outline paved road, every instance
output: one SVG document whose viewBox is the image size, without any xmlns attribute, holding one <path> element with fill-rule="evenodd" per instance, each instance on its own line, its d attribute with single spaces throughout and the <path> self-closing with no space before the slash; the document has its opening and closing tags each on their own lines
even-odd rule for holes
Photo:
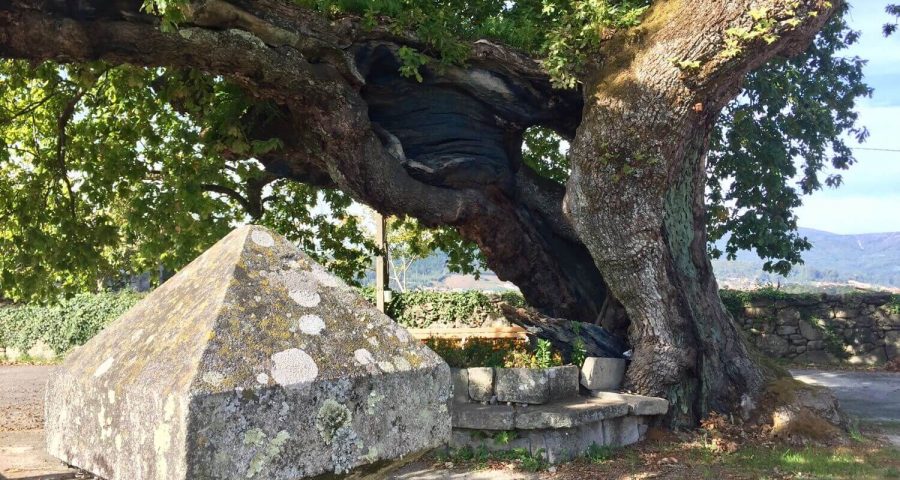
<svg viewBox="0 0 900 480">
<path fill-rule="evenodd" d="M 883 429 L 889 440 L 896 445 L 900 445 L 900 373 L 839 371 L 803 370 L 791 370 L 792 375 L 803 382 L 827 387 L 834 391 L 841 405 L 847 413 L 858 418 L 862 423 L 874 425 Z"/>
</svg>

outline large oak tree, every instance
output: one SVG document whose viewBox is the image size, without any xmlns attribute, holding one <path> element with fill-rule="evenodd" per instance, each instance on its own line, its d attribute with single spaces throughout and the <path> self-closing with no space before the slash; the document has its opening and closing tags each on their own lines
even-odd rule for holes
<svg viewBox="0 0 900 480">
<path fill-rule="evenodd" d="M 805 243 L 791 233 L 797 226 L 789 211 L 798 195 L 786 186 L 776 192 L 778 221 L 762 220 L 753 203 L 712 219 L 706 214 L 707 156 L 712 138 L 728 155 L 713 157 L 721 175 L 748 175 L 740 159 L 749 147 L 715 125 L 724 106 L 733 118 L 774 134 L 786 129 L 755 121 L 767 116 L 796 126 L 795 139 L 776 148 L 787 161 L 768 186 L 782 187 L 793 174 L 793 157 L 802 156 L 808 166 L 803 191 L 815 190 L 827 148 L 833 149 L 835 166 L 849 164 L 849 154 L 836 135 L 853 128 L 852 99 L 867 91 L 859 81 L 859 63 L 831 58 L 846 26 L 834 21 L 821 45 L 808 46 L 841 5 L 823 0 L 658 1 L 650 3 L 612 0 L 431 2 L 414 0 L 344 1 L 258 1 L 134 2 L 0 0 L 0 56 L 29 62 L 11 63 L 3 81 L 47 81 L 63 93 L 25 99 L 8 121 L 51 109 L 50 135 L 20 135 L 3 150 L 9 161 L 29 159 L 38 167 L 16 172 L 25 180 L 43 179 L 32 189 L 9 189 L 21 198 L 12 206 L 55 205 L 52 226 L 80 225 L 64 231 L 74 239 L 91 237 L 117 215 L 166 230 L 166 225 L 140 209 L 85 209 L 78 199 L 113 205 L 138 196 L 133 185 L 143 185 L 175 212 L 181 212 L 182 193 L 145 186 L 149 174 L 181 179 L 189 196 L 212 192 L 234 200 L 254 219 L 263 216 L 266 186 L 283 179 L 342 192 L 385 213 L 411 216 L 428 226 L 449 226 L 477 245 L 498 275 L 519 285 L 529 302 L 551 315 L 593 321 L 613 302 L 622 304 L 630 320 L 629 335 L 635 352 L 626 387 L 673 400 L 672 423 L 693 424 L 710 410 L 730 411 L 747 394 L 759 393 L 771 374 L 754 362 L 720 302 L 707 251 L 707 225 L 736 232 L 734 247 L 747 242 L 771 247 L 762 254 L 791 261 Z M 774 78 L 808 78 L 819 73 L 838 82 L 824 98 L 845 103 L 805 105 L 800 92 L 779 110 L 754 95 L 733 104 L 747 75 L 771 61 L 763 72 Z M 564 186 L 523 153 L 522 141 L 536 125 L 571 140 L 570 173 Z M 70 127 L 84 120 L 75 112 L 86 102 L 114 107 L 106 122 L 80 133 L 82 150 L 71 152 Z M 44 220 L 27 209 L 3 212 L 25 231 Z M 121 157 L 109 145 L 131 148 L 137 143 L 135 169 L 102 160 Z M 726 192 L 713 185 L 713 201 L 744 199 L 742 190 Z M 162 105 L 155 115 L 129 118 L 142 112 L 140 101 Z M 265 171 L 249 171 L 245 159 L 258 158 Z M 809 133 L 803 121 L 825 126 L 825 134 Z M 225 217 L 211 207 L 202 213 L 212 221 Z M 172 154 L 193 160 L 166 164 Z M 309 193 L 280 200 L 311 201 Z M 73 161 L 104 166 L 72 168 Z M 778 60 L 805 53 L 805 61 Z M 213 176 L 218 183 L 189 182 Z M 539 63 L 525 51 L 545 57 Z"/>
</svg>

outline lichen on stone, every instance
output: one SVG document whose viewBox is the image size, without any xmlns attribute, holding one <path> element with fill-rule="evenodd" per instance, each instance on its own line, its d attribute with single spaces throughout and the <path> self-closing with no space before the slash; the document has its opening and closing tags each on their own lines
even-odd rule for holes
<svg viewBox="0 0 900 480">
<path fill-rule="evenodd" d="M 315 379 L 318 375 L 318 368 L 314 360 L 305 351 L 295 348 L 293 348 L 273 354 L 271 358 L 274 364 L 271 373 L 272 378 L 280 385 L 285 386 L 309 382 Z"/>
<path fill-rule="evenodd" d="M 325 327 L 324 321 L 320 316 L 312 314 L 308 314 L 300 317 L 299 322 L 299 328 L 301 332 L 311 335 L 319 335 Z"/>
<path fill-rule="evenodd" d="M 257 453 L 251 461 L 247 473 L 247 478 L 252 478 L 261 472 L 271 460 L 281 453 L 283 446 L 290 438 L 290 434 L 286 430 L 281 430 L 276 435 L 266 446 L 265 448 Z M 258 433 L 254 439 L 256 441 L 255 445 L 259 445 L 263 442 L 265 435 L 260 429 L 253 429 Z"/>
<path fill-rule="evenodd" d="M 354 358 L 359 364 L 364 366 L 371 365 L 376 363 L 372 353 L 365 349 L 358 349 L 354 351 Z"/>
<path fill-rule="evenodd" d="M 265 247 L 270 247 L 274 246 L 274 240 L 272 236 L 268 233 L 264 231 L 260 230 L 253 230 L 251 234 L 251 240 L 258 245 Z"/>
<path fill-rule="evenodd" d="M 331 445 L 338 431 L 342 428 L 350 424 L 352 418 L 352 414 L 348 408 L 332 399 L 327 399 L 319 409 L 317 413 L 315 423 L 320 435 L 327 445 Z"/>
</svg>

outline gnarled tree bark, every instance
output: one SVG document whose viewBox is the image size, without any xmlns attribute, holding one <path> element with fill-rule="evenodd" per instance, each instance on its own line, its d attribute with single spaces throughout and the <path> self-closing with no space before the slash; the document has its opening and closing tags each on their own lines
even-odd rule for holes
<svg viewBox="0 0 900 480">
<path fill-rule="evenodd" d="M 652 6 L 638 31 L 622 34 L 606 45 L 604 60 L 593 68 L 584 89 L 585 105 L 584 118 L 573 145 L 571 175 L 566 199 L 571 219 L 615 295 L 625 307 L 631 321 L 630 336 L 635 358 L 627 373 L 627 388 L 670 399 L 677 408 L 669 414 L 675 424 L 693 425 L 710 411 L 732 411 L 744 396 L 760 392 L 771 375 L 753 360 L 721 302 L 707 251 L 704 193 L 707 140 L 720 109 L 737 95 L 743 75 L 773 56 L 803 50 L 832 12 L 834 4 L 814 1 L 708 1 L 663 1 Z M 763 21 L 772 27 L 759 35 L 735 39 L 740 49 L 728 51 L 725 43 L 739 31 L 752 32 Z M 750 13 L 753 8 L 765 16 L 761 20 Z M 682 68 L 690 62 L 700 67 Z"/>
</svg>

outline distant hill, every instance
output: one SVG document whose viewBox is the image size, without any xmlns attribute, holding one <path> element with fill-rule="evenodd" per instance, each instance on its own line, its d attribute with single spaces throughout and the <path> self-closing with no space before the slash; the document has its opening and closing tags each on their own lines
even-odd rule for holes
<svg viewBox="0 0 900 480">
<path fill-rule="evenodd" d="M 804 264 L 795 266 L 787 278 L 762 272 L 763 260 L 759 259 L 755 252 L 740 251 L 735 261 L 714 260 L 713 265 L 719 282 L 736 281 L 798 283 L 827 282 L 843 283 L 853 281 L 900 288 L 900 232 L 851 235 L 841 235 L 814 229 L 799 228 L 800 234 L 808 238 L 814 247 L 809 251 L 803 253 Z M 721 240 L 720 248 L 724 246 L 725 241 Z"/>
<path fill-rule="evenodd" d="M 803 254 L 804 264 L 795 266 L 788 278 L 767 273 L 762 270 L 763 261 L 753 252 L 744 251 L 738 252 L 737 259 L 733 261 L 723 259 L 713 260 L 713 266 L 721 287 L 751 286 L 760 283 L 803 284 L 835 283 L 844 284 L 849 281 L 900 288 L 900 232 L 853 235 L 841 235 L 818 230 L 801 228 L 799 233 L 808 238 L 813 245 L 813 249 Z M 480 281 L 476 282 L 472 277 L 453 274 L 446 269 L 446 255 L 438 253 L 426 259 L 415 263 L 410 271 L 408 288 L 421 288 L 448 289 L 473 288 L 488 290 L 500 290 L 514 287 L 507 282 L 501 282 L 492 271 L 483 273 Z M 367 284 L 374 281 L 374 273 L 369 276 Z M 720 240 L 719 245 L 723 249 L 725 240 Z"/>
</svg>

